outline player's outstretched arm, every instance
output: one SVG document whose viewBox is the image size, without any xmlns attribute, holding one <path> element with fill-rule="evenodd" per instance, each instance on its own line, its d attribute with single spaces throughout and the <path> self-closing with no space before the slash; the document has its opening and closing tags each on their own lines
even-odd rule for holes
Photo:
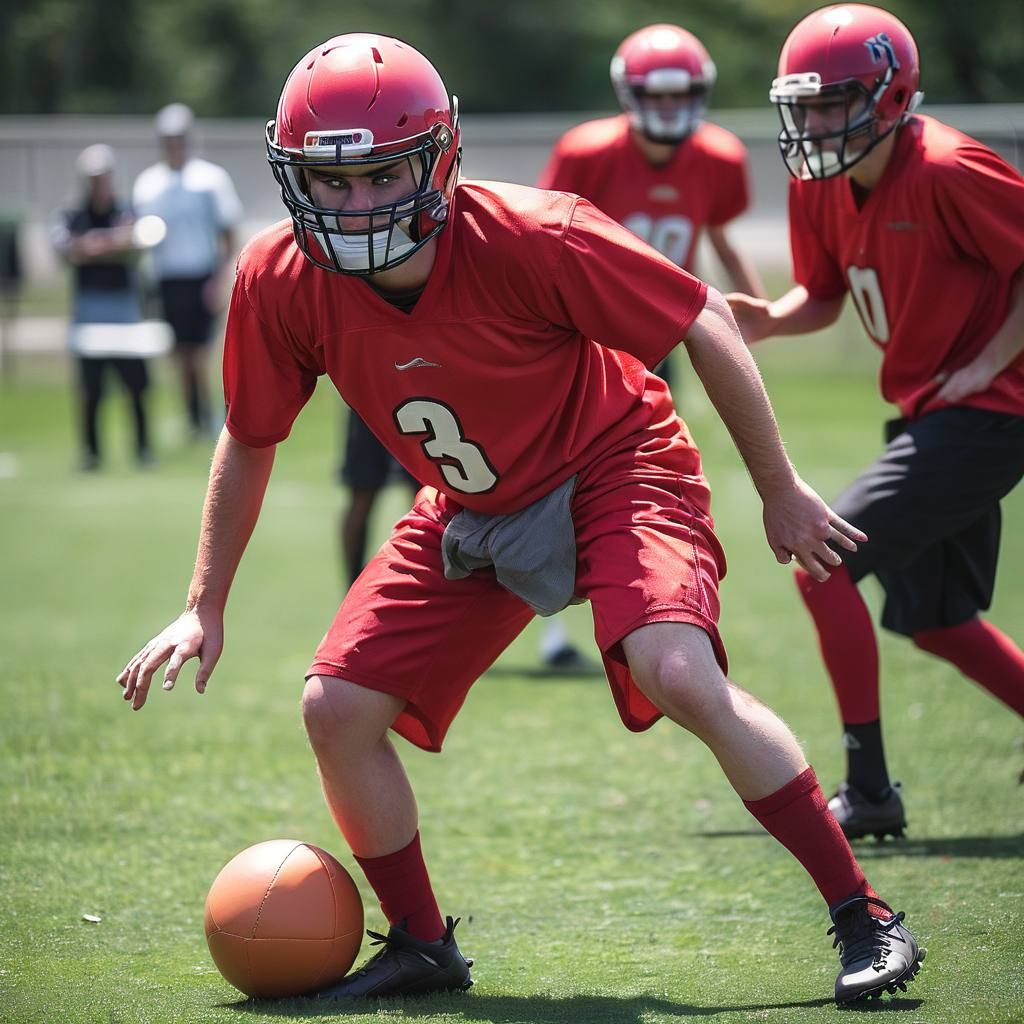
<svg viewBox="0 0 1024 1024">
<path fill-rule="evenodd" d="M 852 552 L 867 536 L 836 515 L 809 486 L 801 480 L 785 453 L 771 405 L 755 364 L 744 343 L 724 297 L 711 288 L 704 308 L 684 340 L 691 362 L 708 395 L 733 438 L 764 504 L 764 522 L 767 540 L 778 561 L 784 564 L 795 558 L 813 577 L 823 582 L 830 576 L 829 569 L 841 564 L 841 556 L 829 546 L 829 541 Z"/>
<path fill-rule="evenodd" d="M 788 336 L 814 332 L 832 324 L 838 318 L 846 295 L 828 299 L 812 298 L 803 286 L 798 285 L 775 301 L 737 292 L 728 293 L 725 297 L 747 345 L 771 336 Z"/>
<path fill-rule="evenodd" d="M 116 679 L 134 711 L 145 705 L 154 672 L 167 661 L 162 688 L 171 690 L 184 663 L 196 656 L 200 662 L 195 681 L 196 692 L 203 693 L 223 647 L 223 613 L 231 583 L 257 520 L 273 464 L 276 447 L 252 448 L 235 439 L 224 429 L 214 454 L 203 512 L 196 565 L 184 613 L 147 643 L 128 663 Z"/>
</svg>

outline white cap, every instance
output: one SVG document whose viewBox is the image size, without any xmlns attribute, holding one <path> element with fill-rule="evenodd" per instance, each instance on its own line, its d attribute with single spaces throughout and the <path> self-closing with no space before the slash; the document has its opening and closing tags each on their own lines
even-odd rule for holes
<svg viewBox="0 0 1024 1024">
<path fill-rule="evenodd" d="M 176 137 L 186 135 L 192 127 L 193 121 L 193 112 L 186 104 L 176 102 L 163 107 L 156 115 L 155 122 L 157 133 L 160 137 Z"/>
<path fill-rule="evenodd" d="M 76 170 L 83 178 L 94 178 L 113 170 L 115 163 L 114 152 L 110 146 L 102 143 L 89 146 L 79 154 L 76 160 Z"/>
</svg>

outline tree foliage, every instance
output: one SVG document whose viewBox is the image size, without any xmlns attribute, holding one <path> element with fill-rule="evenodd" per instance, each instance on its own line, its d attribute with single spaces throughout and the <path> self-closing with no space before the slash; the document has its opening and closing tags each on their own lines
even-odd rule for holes
<svg viewBox="0 0 1024 1024">
<path fill-rule="evenodd" d="M 635 0 L 626 6 L 617 0 L 521 0 L 509 5 L 467 0 L 307 0 L 299 5 L 263 0 L 10 0 L 0 7 L 0 112 L 8 114 L 87 113 L 148 113 L 172 98 L 186 101 L 204 116 L 271 116 L 284 76 L 301 55 L 324 38 L 347 31 L 378 31 L 403 37 L 429 55 L 469 112 L 592 110 L 614 106 L 607 75 L 609 58 L 622 37 L 646 23 L 681 20 L 704 41 L 720 68 L 715 101 L 720 107 L 763 105 L 781 44 L 792 24 L 818 5 L 800 0 L 709 0 L 682 11 L 677 0 Z M 891 0 L 890 7 L 913 30 L 921 48 L 925 88 L 931 101 L 1024 101 L 1024 23 L 1017 0 Z"/>
</svg>

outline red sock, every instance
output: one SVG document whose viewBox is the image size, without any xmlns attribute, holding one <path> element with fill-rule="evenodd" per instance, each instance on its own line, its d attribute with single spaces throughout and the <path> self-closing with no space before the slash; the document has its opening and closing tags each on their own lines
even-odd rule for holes
<svg viewBox="0 0 1024 1024">
<path fill-rule="evenodd" d="M 811 615 L 818 634 L 820 650 L 834 689 L 842 721 L 847 724 L 865 724 L 879 719 L 879 675 L 877 643 L 869 611 L 844 566 L 833 570 L 829 581 L 820 584 L 803 569 L 796 570 L 795 579 L 800 593 Z"/>
<path fill-rule="evenodd" d="M 994 626 L 978 617 L 957 626 L 920 632 L 913 635 L 913 642 L 920 648 L 953 664 L 965 675 L 977 683 L 1020 715 L 1024 717 L 1024 652 L 1007 636 Z"/>
<path fill-rule="evenodd" d="M 382 910 L 391 925 L 405 921 L 404 929 L 414 937 L 426 941 L 433 941 L 441 937 L 445 930 L 431 886 L 420 846 L 420 838 L 418 830 L 410 843 L 399 851 L 377 858 L 355 858 L 378 897 Z"/>
<path fill-rule="evenodd" d="M 828 809 L 826 800 L 812 768 L 808 768 L 773 794 L 756 801 L 744 801 L 745 805 L 766 830 L 793 854 L 810 875 L 830 908 L 853 895 L 878 897 L 867 881 L 836 819 Z M 883 912 L 871 906 L 870 911 L 882 917 Z"/>
</svg>

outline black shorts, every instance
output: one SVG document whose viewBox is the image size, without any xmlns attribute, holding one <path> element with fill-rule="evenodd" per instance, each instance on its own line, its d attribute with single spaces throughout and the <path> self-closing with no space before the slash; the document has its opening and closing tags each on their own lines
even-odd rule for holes
<svg viewBox="0 0 1024 1024">
<path fill-rule="evenodd" d="M 200 347 L 209 343 L 215 318 L 204 300 L 203 291 L 211 276 L 194 278 L 167 278 L 160 281 L 160 288 L 163 316 L 172 328 L 176 347 Z"/>
<path fill-rule="evenodd" d="M 340 473 L 341 481 L 354 490 L 380 490 L 392 477 L 413 489 L 418 489 L 419 484 L 391 455 L 358 415 L 350 409 L 348 419 L 344 460 Z"/>
<path fill-rule="evenodd" d="M 841 552 L 854 581 L 874 573 L 885 591 L 882 627 L 903 635 L 957 625 L 970 620 L 991 603 L 998 557 L 1001 521 L 999 503 L 1024 475 L 1024 417 L 968 407 L 955 407 L 932 412 L 915 421 L 893 420 L 886 424 L 887 449 L 833 504 L 834 511 L 867 533 L 870 540 L 855 553 Z"/>
</svg>

